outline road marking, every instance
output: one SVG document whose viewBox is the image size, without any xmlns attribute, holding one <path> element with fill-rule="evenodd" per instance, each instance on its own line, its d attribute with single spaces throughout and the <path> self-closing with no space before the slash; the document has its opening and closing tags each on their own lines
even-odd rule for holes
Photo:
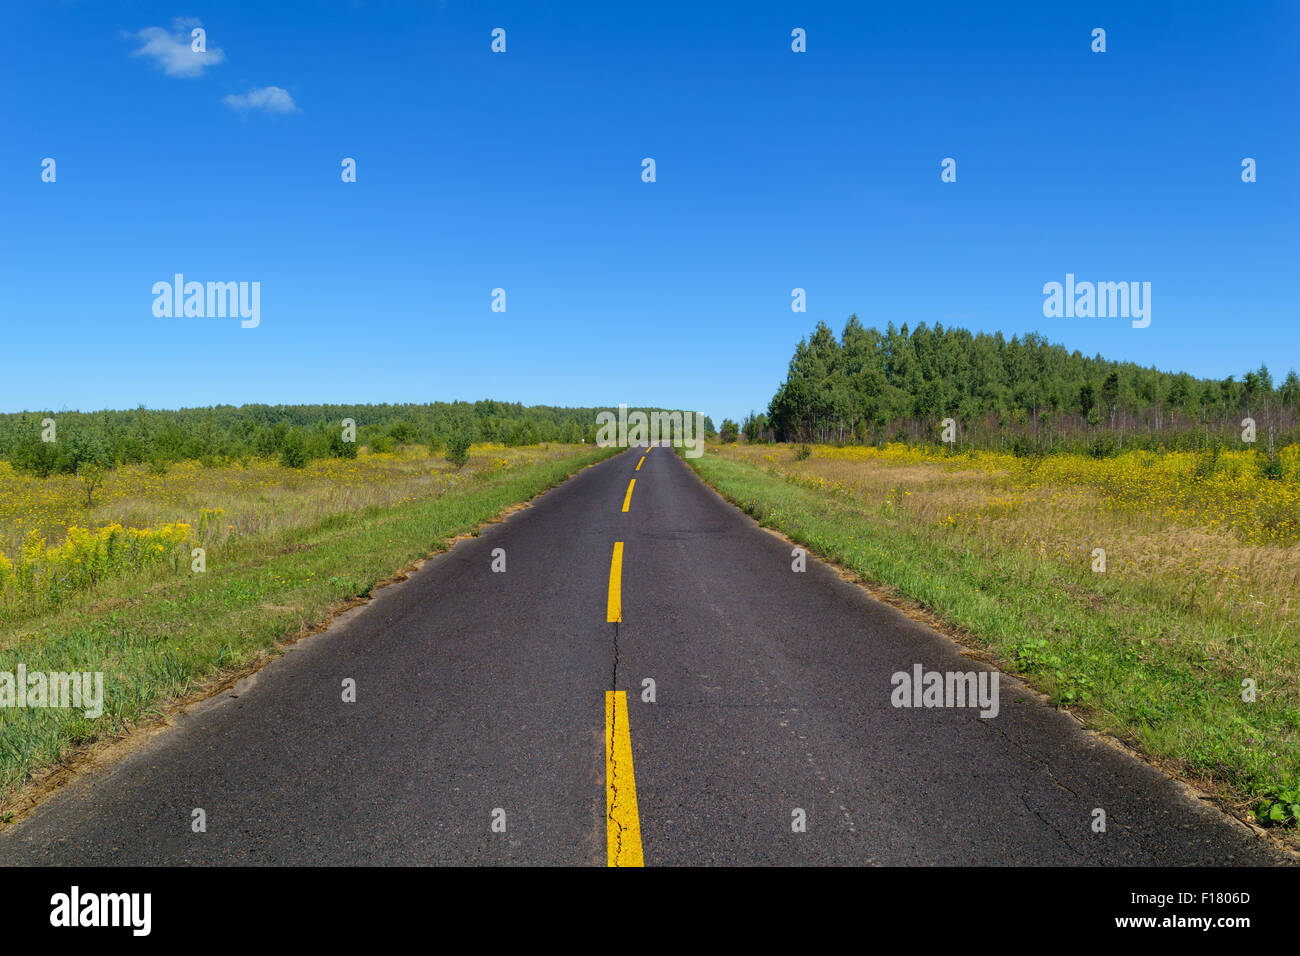
<svg viewBox="0 0 1300 956">
<path fill-rule="evenodd" d="M 607 623 L 616 623 L 621 622 L 621 577 L 623 550 L 623 542 L 615 542 L 612 556 L 608 589 L 607 618 Z"/>
<path fill-rule="evenodd" d="M 638 463 L 638 464 L 634 470 L 638 471 L 645 460 L 645 456 L 643 455 Z"/>
<path fill-rule="evenodd" d="M 629 511 L 630 501 L 635 483 L 636 479 L 632 479 L 630 481 L 622 508 L 622 512 L 626 513 Z"/>
<path fill-rule="evenodd" d="M 606 691 L 607 846 L 607 865 L 611 867 L 644 867 L 626 700 L 626 691 Z"/>
</svg>

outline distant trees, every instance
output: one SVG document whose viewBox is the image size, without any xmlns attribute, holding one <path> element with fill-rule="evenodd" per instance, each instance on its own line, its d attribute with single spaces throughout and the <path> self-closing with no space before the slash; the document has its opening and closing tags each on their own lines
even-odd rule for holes
<svg viewBox="0 0 1300 956">
<path fill-rule="evenodd" d="M 719 431 L 719 440 L 723 443 L 729 443 L 737 441 L 739 432 L 739 427 L 736 422 L 728 418 L 724 418 Z"/>
<path fill-rule="evenodd" d="M 823 322 L 797 344 L 785 380 L 777 389 L 762 420 L 751 412 L 742 429 L 748 440 L 841 442 L 934 441 L 942 418 L 952 417 L 960 424 L 961 443 L 1028 451 L 1065 446 L 1077 448 L 1194 447 L 1239 440 L 1241 418 L 1250 416 L 1295 440 L 1300 437 L 1300 379 L 1293 369 L 1277 389 L 1266 365 L 1245 374 L 1242 379 L 1199 380 L 1184 372 L 1172 373 L 1069 351 L 1035 333 L 1009 338 L 942 326 L 866 328 L 852 315 L 838 339 Z M 1098 431 L 1107 432 L 1107 441 L 1098 443 Z"/>
<path fill-rule="evenodd" d="M 290 467 L 304 467 L 311 459 L 354 458 L 362 445 L 373 451 L 391 451 L 400 445 L 425 444 L 436 453 L 442 451 L 454 435 L 469 434 L 469 441 L 518 445 L 548 442 L 595 442 L 599 409 L 534 406 L 485 400 L 477 402 L 363 405 L 220 406 L 175 410 L 140 409 L 92 412 L 29 412 L 0 415 L 0 458 L 39 475 L 93 473 L 83 462 L 105 469 L 121 464 L 146 463 L 161 475 L 175 461 L 195 459 L 207 464 L 261 457 L 279 461 Z M 42 441 L 42 419 L 57 420 L 57 441 Z M 345 438 L 343 421 L 354 421 L 356 433 Z"/>
<path fill-rule="evenodd" d="M 113 459 L 106 436 L 94 430 L 63 432 L 64 441 L 42 441 L 41 419 L 48 416 L 21 416 L 27 427 L 18 431 L 12 441 L 7 457 L 17 466 L 33 472 L 43 477 L 55 473 L 75 474 L 95 468 L 103 469 L 111 466 Z"/>
<path fill-rule="evenodd" d="M 752 410 L 743 421 L 740 431 L 747 442 L 756 442 L 769 440 L 767 415 L 762 413 L 756 415 Z"/>
<path fill-rule="evenodd" d="M 1295 370 L 1290 370 L 1279 391 L 1279 399 L 1284 407 L 1295 408 L 1300 407 L 1300 379 Z"/>
</svg>

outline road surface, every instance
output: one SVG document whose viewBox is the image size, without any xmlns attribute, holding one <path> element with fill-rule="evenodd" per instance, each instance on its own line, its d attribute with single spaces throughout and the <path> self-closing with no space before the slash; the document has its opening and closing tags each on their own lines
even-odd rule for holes
<svg viewBox="0 0 1300 956">
<path fill-rule="evenodd" d="M 713 494 L 670 449 L 631 449 L 584 471 L 483 533 L 432 559 L 402 584 L 389 586 L 234 689 L 190 709 L 144 747 L 60 790 L 0 838 L 0 864 L 567 864 L 617 865 L 746 864 L 1253 864 L 1283 861 L 1268 844 L 1150 767 L 1092 738 L 1004 674 L 996 718 L 968 707 L 904 708 L 891 704 L 894 673 L 987 671 L 936 632 L 879 603 L 814 559 L 795 573 L 790 547 Z M 1105 812 L 1105 832 L 1093 832 L 1097 809 Z M 343 700 L 348 679 L 355 681 L 356 702 Z M 207 830 L 194 832 L 199 809 Z"/>
</svg>

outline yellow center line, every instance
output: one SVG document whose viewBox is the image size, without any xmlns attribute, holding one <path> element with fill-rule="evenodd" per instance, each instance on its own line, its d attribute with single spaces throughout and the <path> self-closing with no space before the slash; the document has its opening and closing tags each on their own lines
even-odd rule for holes
<svg viewBox="0 0 1300 956">
<path fill-rule="evenodd" d="M 630 501 L 635 483 L 636 479 L 631 479 L 625 497 L 622 508 L 622 512 L 629 512 Z"/>
<path fill-rule="evenodd" d="M 623 550 L 623 542 L 615 542 L 612 556 L 608 589 L 607 618 L 607 623 L 614 623 L 621 622 L 621 577 Z"/>
<path fill-rule="evenodd" d="M 634 470 L 638 471 L 645 460 L 645 456 L 643 455 L 638 463 L 638 464 Z"/>
<path fill-rule="evenodd" d="M 635 786 L 626 697 L 626 693 L 621 691 L 606 691 L 607 840 L 607 865 L 611 867 L 640 867 L 644 865 Z"/>
</svg>

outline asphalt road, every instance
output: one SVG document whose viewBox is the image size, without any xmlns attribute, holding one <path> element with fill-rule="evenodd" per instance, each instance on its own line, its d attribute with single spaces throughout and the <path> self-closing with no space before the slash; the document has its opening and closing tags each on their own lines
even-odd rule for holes
<svg viewBox="0 0 1300 956">
<path fill-rule="evenodd" d="M 987 671 L 934 631 L 877 602 L 812 558 L 798 574 L 787 546 L 707 489 L 670 449 L 629 450 L 579 474 L 505 520 L 428 562 L 405 583 L 388 587 L 236 688 L 190 709 L 144 747 L 62 789 L 0 837 L 0 864 L 150 864 L 632 864 L 1262 864 L 1283 861 L 1265 842 L 1148 766 L 1092 738 L 1004 674 L 997 717 L 986 719 L 970 707 L 902 708 L 891 703 L 893 673 Z M 618 588 L 610 586 L 615 542 L 623 542 Z M 343 702 L 343 681 L 356 681 L 356 702 Z M 497 548 L 505 550 L 506 572 L 491 570 Z M 205 812 L 206 833 L 193 830 L 194 810 Z M 1105 812 L 1106 832 L 1093 832 L 1097 808 Z M 654 680 L 654 702 L 645 702 L 646 678 Z M 609 692 L 626 691 L 623 713 Z"/>
</svg>

